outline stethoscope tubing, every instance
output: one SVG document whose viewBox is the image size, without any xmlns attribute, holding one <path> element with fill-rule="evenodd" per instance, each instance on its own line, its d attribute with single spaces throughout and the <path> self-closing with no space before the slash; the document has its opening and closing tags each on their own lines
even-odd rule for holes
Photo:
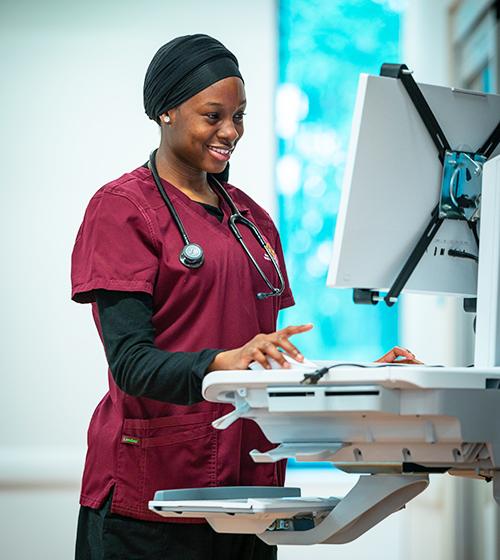
<svg viewBox="0 0 500 560">
<path fill-rule="evenodd" d="M 282 295 L 284 288 L 284 280 L 279 266 L 274 256 L 269 250 L 268 246 L 257 227 L 253 223 L 238 212 L 237 214 L 232 214 L 229 219 L 229 227 L 242 246 L 246 254 L 253 264 L 268 287 L 274 295 Z M 241 234 L 237 227 L 236 222 L 238 221 L 247 227 L 257 240 L 268 256 L 273 264 L 279 278 L 280 288 L 277 288 L 273 286 L 257 262 L 244 242 Z M 263 295 L 258 299 L 263 299 L 265 295 Z"/>
<path fill-rule="evenodd" d="M 156 162 L 156 158 L 157 148 L 150 155 L 148 166 L 153 176 L 156 185 L 160 193 L 174 220 L 185 245 L 189 245 L 190 241 L 182 223 L 173 205 L 162 184 L 157 169 Z"/>
<path fill-rule="evenodd" d="M 215 177 L 209 175 L 209 180 L 213 182 L 222 197 L 229 207 L 231 214 L 228 220 L 228 224 L 231 231 L 244 250 L 250 260 L 269 289 L 270 293 L 261 292 L 257 293 L 257 299 L 264 299 L 269 297 L 282 295 L 285 287 L 284 279 L 275 256 L 270 250 L 266 241 L 255 224 L 243 216 L 225 188 Z M 156 166 L 156 149 L 150 154 L 149 163 L 148 165 L 150 169 L 155 183 L 179 231 L 184 243 L 184 247 L 180 257 L 181 262 L 189 268 L 197 268 L 203 264 L 203 251 L 200 246 L 191 242 L 187 234 L 180 218 L 162 184 Z M 237 226 L 238 222 L 247 227 L 257 241 L 265 251 L 269 258 L 277 274 L 279 281 L 279 287 L 273 286 L 245 243 L 242 235 Z M 183 257 L 187 247 L 196 247 L 201 253 L 201 259 L 195 264 L 188 264 Z"/>
</svg>

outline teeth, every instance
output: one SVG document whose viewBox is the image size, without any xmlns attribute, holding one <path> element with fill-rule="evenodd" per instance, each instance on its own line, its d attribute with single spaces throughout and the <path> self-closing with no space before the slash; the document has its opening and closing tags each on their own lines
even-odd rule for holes
<svg viewBox="0 0 500 560">
<path fill-rule="evenodd" d="M 230 154 L 232 150 L 228 149 L 224 149 L 212 146 L 209 146 L 210 149 L 216 152 L 226 156 Z"/>
</svg>

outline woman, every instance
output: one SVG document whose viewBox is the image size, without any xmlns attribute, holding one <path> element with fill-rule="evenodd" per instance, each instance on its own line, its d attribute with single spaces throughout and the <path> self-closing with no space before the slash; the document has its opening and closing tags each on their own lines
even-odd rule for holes
<svg viewBox="0 0 500 560">
<path fill-rule="evenodd" d="M 78 559 L 251 558 L 274 558 L 277 552 L 252 535 L 218 535 L 198 519 L 180 523 L 158 517 L 146 508 L 158 489 L 243 485 L 283 485 L 285 464 L 254 464 L 248 455 L 251 449 L 267 450 L 271 445 L 252 421 L 240 421 L 220 433 L 211 428 L 211 422 L 229 411 L 226 406 L 202 401 L 201 385 L 204 375 L 213 370 L 246 369 L 253 360 L 268 368 L 268 357 L 287 367 L 281 348 L 300 361 L 302 356 L 289 339 L 292 335 L 310 330 L 311 325 L 291 326 L 276 332 L 277 311 L 294 303 L 288 283 L 278 233 L 268 214 L 244 193 L 224 181 L 228 162 L 243 133 L 243 120 L 246 103 L 244 85 L 235 56 L 220 43 L 204 34 L 173 39 L 157 52 L 148 69 L 144 86 L 144 102 L 147 115 L 161 126 L 161 143 L 149 162 L 101 188 L 90 201 L 75 244 L 72 264 L 73 300 L 92 304 L 94 317 L 109 361 L 109 391 L 96 409 L 89 428 L 87 457 L 83 479 L 76 555 Z M 245 248 L 231 231 L 227 219 L 236 211 L 239 215 L 237 223 Z M 260 234 L 253 234 L 246 220 L 256 225 Z M 412 354 L 396 350 L 410 360 Z"/>
</svg>

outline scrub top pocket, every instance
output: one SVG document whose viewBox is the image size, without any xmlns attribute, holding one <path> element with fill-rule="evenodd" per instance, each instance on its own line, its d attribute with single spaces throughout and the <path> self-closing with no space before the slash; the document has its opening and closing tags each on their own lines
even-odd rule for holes
<svg viewBox="0 0 500 560">
<path fill-rule="evenodd" d="M 215 459 L 216 455 L 217 435 L 210 423 L 216 418 L 213 413 L 196 413 L 183 415 L 157 418 L 147 420 L 125 419 L 117 455 L 116 484 L 113 500 L 114 507 L 137 514 L 145 508 L 157 490 L 213 486 L 216 485 L 216 468 Z"/>
</svg>

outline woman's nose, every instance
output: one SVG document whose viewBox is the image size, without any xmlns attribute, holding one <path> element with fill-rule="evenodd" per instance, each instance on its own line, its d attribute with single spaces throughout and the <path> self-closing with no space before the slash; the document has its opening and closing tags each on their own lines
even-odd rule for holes
<svg viewBox="0 0 500 560">
<path fill-rule="evenodd" d="M 226 142 L 230 142 L 232 145 L 240 136 L 235 124 L 232 119 L 224 122 L 218 131 L 218 135 L 220 139 L 224 139 Z"/>
</svg>

